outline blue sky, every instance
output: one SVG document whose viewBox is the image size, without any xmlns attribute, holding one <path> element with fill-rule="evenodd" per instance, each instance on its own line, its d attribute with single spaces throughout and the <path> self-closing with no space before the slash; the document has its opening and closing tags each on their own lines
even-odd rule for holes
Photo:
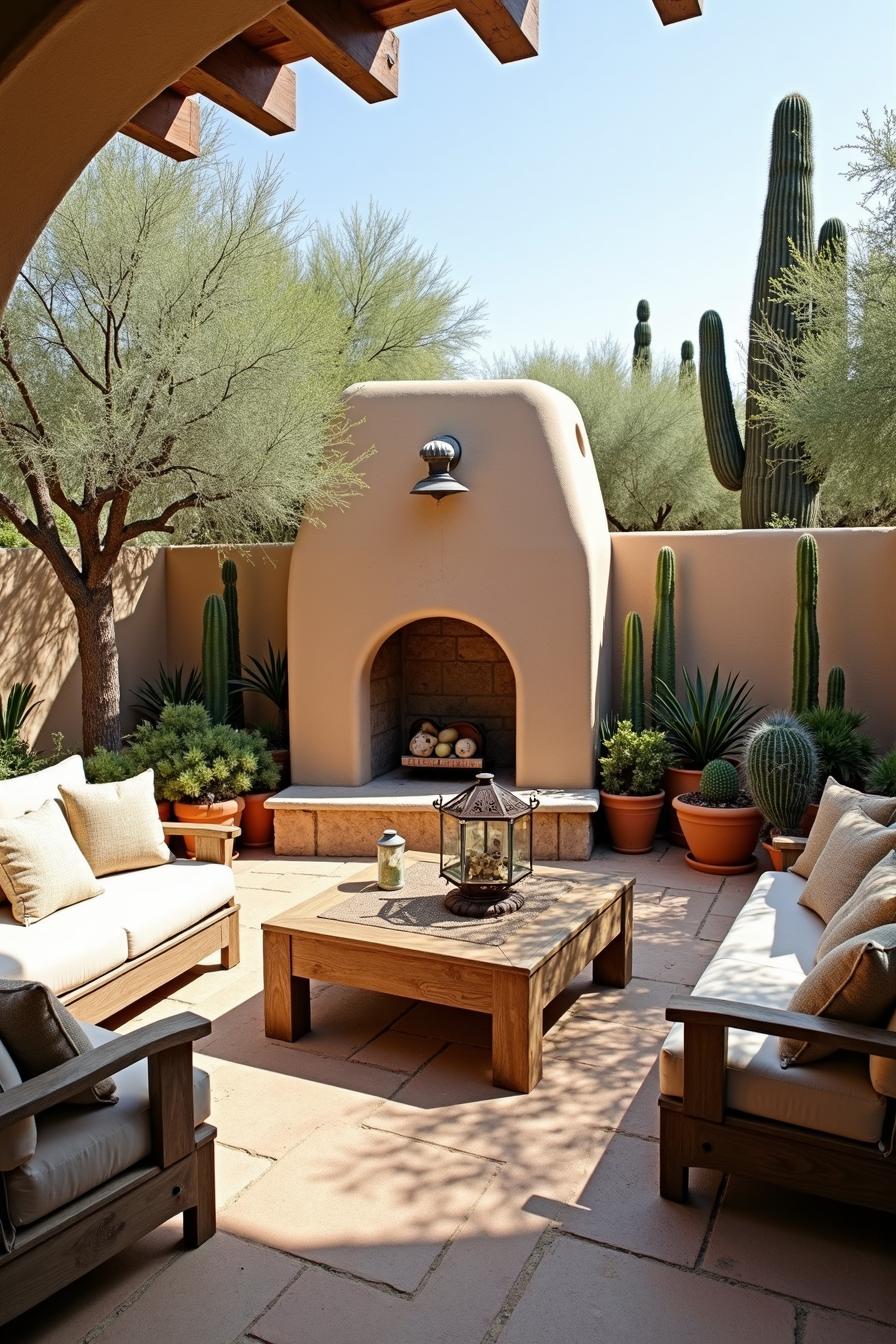
<svg viewBox="0 0 896 1344">
<path fill-rule="evenodd" d="M 809 97 L 814 112 L 817 222 L 837 213 L 850 223 L 859 217 L 856 188 L 841 177 L 849 156 L 834 147 L 852 140 L 863 107 L 875 114 L 896 100 L 896 3 L 880 0 L 705 0 L 703 18 L 663 29 L 649 0 L 542 0 L 541 53 L 533 60 L 502 68 L 456 13 L 401 28 L 401 95 L 394 102 L 369 107 L 311 61 L 298 65 L 299 125 L 298 133 L 272 141 L 230 118 L 232 153 L 252 164 L 270 151 L 283 156 L 287 187 L 316 219 L 335 220 L 342 209 L 371 197 L 390 209 L 409 212 L 410 229 L 423 244 L 435 246 L 488 309 L 484 356 L 546 340 L 577 349 L 610 334 L 629 344 L 638 298 L 651 300 L 654 349 L 677 354 L 682 338 L 696 338 L 700 313 L 709 306 L 720 310 L 730 341 L 744 341 L 765 188 L 771 120 L 777 99 L 794 88 Z"/>
</svg>

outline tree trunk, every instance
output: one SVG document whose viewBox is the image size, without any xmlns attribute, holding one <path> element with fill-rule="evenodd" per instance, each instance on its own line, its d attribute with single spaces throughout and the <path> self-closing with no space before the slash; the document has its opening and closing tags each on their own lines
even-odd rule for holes
<svg viewBox="0 0 896 1344">
<path fill-rule="evenodd" d="M 82 717 L 84 754 L 89 755 L 98 745 L 117 751 L 121 746 L 119 664 L 115 631 L 112 583 L 108 580 L 97 588 L 84 588 L 76 594 L 70 594 L 76 612 L 82 681 Z"/>
</svg>

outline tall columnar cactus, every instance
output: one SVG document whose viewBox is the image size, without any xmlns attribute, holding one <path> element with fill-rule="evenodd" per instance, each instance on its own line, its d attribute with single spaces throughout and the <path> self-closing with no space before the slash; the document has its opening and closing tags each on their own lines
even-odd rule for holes
<svg viewBox="0 0 896 1344">
<path fill-rule="evenodd" d="M 649 321 L 650 315 L 650 306 L 647 300 L 642 299 L 638 304 L 636 312 L 637 320 L 634 332 L 633 370 L 638 371 L 649 372 L 652 362 L 651 344 L 652 334 Z"/>
<path fill-rule="evenodd" d="M 694 357 L 694 346 L 692 341 L 684 340 L 681 346 L 681 358 L 679 370 L 679 385 L 692 385 L 696 379 L 697 372 Z"/>
<path fill-rule="evenodd" d="M 227 644 L 227 615 L 223 598 L 216 594 L 207 597 L 203 612 L 202 669 L 204 702 L 212 721 L 219 724 L 226 721 L 228 707 Z"/>
<path fill-rule="evenodd" d="M 655 608 L 652 641 L 652 654 L 651 667 L 653 696 L 656 696 L 658 682 L 662 681 L 674 694 L 676 686 L 676 647 L 674 615 L 675 587 L 675 552 L 669 547 L 662 547 L 658 553 L 655 586 Z"/>
<path fill-rule="evenodd" d="M 816 619 L 818 574 L 817 546 L 814 538 L 808 534 L 800 537 L 797 546 L 796 576 L 797 580 L 797 605 L 793 645 L 792 712 L 798 714 L 818 707 L 819 675 L 819 638 Z"/>
<path fill-rule="evenodd" d="M 737 768 L 729 761 L 722 759 L 715 759 L 708 762 L 701 773 L 699 792 L 705 801 L 715 806 L 731 805 L 736 802 L 740 789 Z"/>
<path fill-rule="evenodd" d="M 802 445 L 772 446 L 769 427 L 757 417 L 757 390 L 774 382 L 777 373 L 766 358 L 760 324 L 767 320 L 776 331 L 791 341 L 799 338 L 798 324 L 790 306 L 772 300 L 770 282 L 793 261 L 792 247 L 805 257 L 815 257 L 811 112 L 807 100 L 796 93 L 781 100 L 774 117 L 769 179 L 751 309 L 747 375 L 746 432 L 743 442 L 736 418 L 726 364 L 722 323 L 717 312 L 705 312 L 700 323 L 700 386 L 708 448 L 714 472 L 724 488 L 741 491 L 742 526 L 760 529 L 772 521 L 772 515 L 794 519 L 798 527 L 815 524 L 818 510 L 818 482 L 806 478 Z M 841 221 L 832 218 L 821 227 L 819 251 L 845 243 L 846 231 Z"/>
<path fill-rule="evenodd" d="M 845 674 L 843 668 L 839 666 L 833 666 L 829 672 L 827 684 L 826 709 L 845 709 Z"/>
<path fill-rule="evenodd" d="M 623 648 L 621 709 L 621 718 L 630 720 L 635 730 L 639 732 L 645 728 L 644 701 L 644 657 L 642 624 L 639 614 L 631 612 L 625 617 Z"/>
<path fill-rule="evenodd" d="M 747 741 L 745 760 L 748 790 L 765 817 L 778 831 L 786 834 L 795 832 L 811 798 L 818 771 L 818 757 L 815 743 L 810 733 L 794 715 L 781 711 L 771 715 L 751 731 Z"/>
<path fill-rule="evenodd" d="M 228 720 L 233 726 L 243 727 L 245 723 L 243 693 L 232 688 L 231 683 L 242 675 L 237 583 L 237 565 L 231 560 L 226 560 L 222 563 L 221 574 L 223 586 L 223 597 L 227 619 Z"/>
</svg>

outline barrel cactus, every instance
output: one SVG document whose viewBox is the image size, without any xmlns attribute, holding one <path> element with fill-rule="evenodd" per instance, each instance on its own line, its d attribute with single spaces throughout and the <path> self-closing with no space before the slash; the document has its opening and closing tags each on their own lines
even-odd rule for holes
<svg viewBox="0 0 896 1344">
<path fill-rule="evenodd" d="M 731 805 L 736 802 L 740 790 L 737 768 L 730 762 L 723 759 L 716 759 L 707 763 L 701 774 L 699 793 L 705 801 L 715 806 Z"/>
<path fill-rule="evenodd" d="M 630 720 L 635 731 L 641 732 L 645 726 L 644 715 L 644 660 L 642 624 L 639 615 L 631 611 L 626 617 L 624 627 L 622 674 L 622 699 L 621 718 Z"/>
<path fill-rule="evenodd" d="M 681 354 L 679 370 L 679 385 L 684 386 L 690 386 L 696 379 L 696 364 L 694 358 L 694 346 L 692 341 L 684 340 L 681 346 Z"/>
<path fill-rule="evenodd" d="M 818 754 L 812 735 L 793 714 L 782 711 L 771 715 L 751 731 L 747 741 L 745 760 L 748 790 L 765 817 L 777 831 L 786 834 L 796 831 L 813 792 L 818 770 Z"/>
<path fill-rule="evenodd" d="M 843 709 L 845 705 L 845 674 L 842 667 L 834 666 L 829 671 L 827 686 L 826 709 Z"/>
<path fill-rule="evenodd" d="M 664 546 L 660 549 L 657 560 L 655 587 L 655 608 L 652 641 L 652 656 L 651 667 L 653 696 L 656 697 L 658 683 L 662 682 L 674 695 L 676 687 L 676 648 L 674 606 L 675 596 L 675 556 L 672 548 Z"/>
<path fill-rule="evenodd" d="M 793 250 L 810 259 L 815 257 L 811 112 L 807 100 L 797 93 L 784 98 L 776 110 L 773 127 L 769 179 L 752 301 L 747 374 L 746 430 L 744 440 L 738 427 L 726 364 L 723 328 L 719 314 L 708 310 L 700 321 L 700 386 L 708 448 L 714 473 L 725 488 L 741 492 L 742 526 L 759 529 L 771 523 L 773 515 L 794 519 L 797 526 L 812 526 L 817 520 L 819 483 L 806 475 L 802 445 L 771 446 L 769 427 L 758 414 L 757 391 L 775 380 L 777 372 L 767 359 L 760 329 L 765 321 L 789 341 L 799 339 L 798 321 L 788 305 L 773 300 L 770 283 L 792 262 Z M 846 230 L 841 220 L 831 219 L 822 226 L 817 250 L 828 253 L 836 246 L 845 246 Z"/>
<path fill-rule="evenodd" d="M 651 346 L 652 334 L 649 321 L 650 315 L 650 306 L 647 300 L 642 299 L 638 304 L 636 312 L 637 320 L 634 332 L 633 370 L 649 372 L 652 362 Z"/>
<path fill-rule="evenodd" d="M 237 582 L 237 565 L 231 560 L 224 560 L 221 569 L 221 577 L 223 585 L 223 596 L 227 619 L 228 722 L 237 727 L 243 727 L 245 722 L 243 696 L 242 691 L 234 688 L 233 683 L 242 675 Z"/>
<path fill-rule="evenodd" d="M 819 639 L 816 616 L 818 577 L 818 562 L 817 547 L 814 537 L 808 534 L 800 537 L 797 546 L 796 575 L 797 581 L 797 608 L 794 631 L 792 693 L 791 709 L 796 715 L 818 707 L 819 673 Z"/>
<path fill-rule="evenodd" d="M 220 724 L 226 721 L 228 706 L 227 625 L 226 607 L 222 596 L 214 594 L 208 597 L 203 610 L 202 675 L 205 706 L 213 723 Z"/>
</svg>

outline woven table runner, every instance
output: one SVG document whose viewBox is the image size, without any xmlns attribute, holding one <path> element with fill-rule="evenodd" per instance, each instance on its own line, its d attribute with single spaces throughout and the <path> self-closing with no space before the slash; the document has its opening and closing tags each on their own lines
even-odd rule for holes
<svg viewBox="0 0 896 1344">
<path fill-rule="evenodd" d="M 541 876 L 526 878 L 514 888 L 525 895 L 526 903 L 519 911 L 499 917 L 472 918 L 455 915 L 446 909 L 443 901 L 450 885 L 440 878 L 437 864 L 419 860 L 407 869 L 405 886 L 401 891 L 389 893 L 378 888 L 374 881 L 366 884 L 339 904 L 319 914 L 319 918 L 411 933 L 417 933 L 486 946 L 500 946 L 514 934 L 549 909 L 558 896 L 570 890 L 575 884 L 570 880 Z"/>
</svg>

